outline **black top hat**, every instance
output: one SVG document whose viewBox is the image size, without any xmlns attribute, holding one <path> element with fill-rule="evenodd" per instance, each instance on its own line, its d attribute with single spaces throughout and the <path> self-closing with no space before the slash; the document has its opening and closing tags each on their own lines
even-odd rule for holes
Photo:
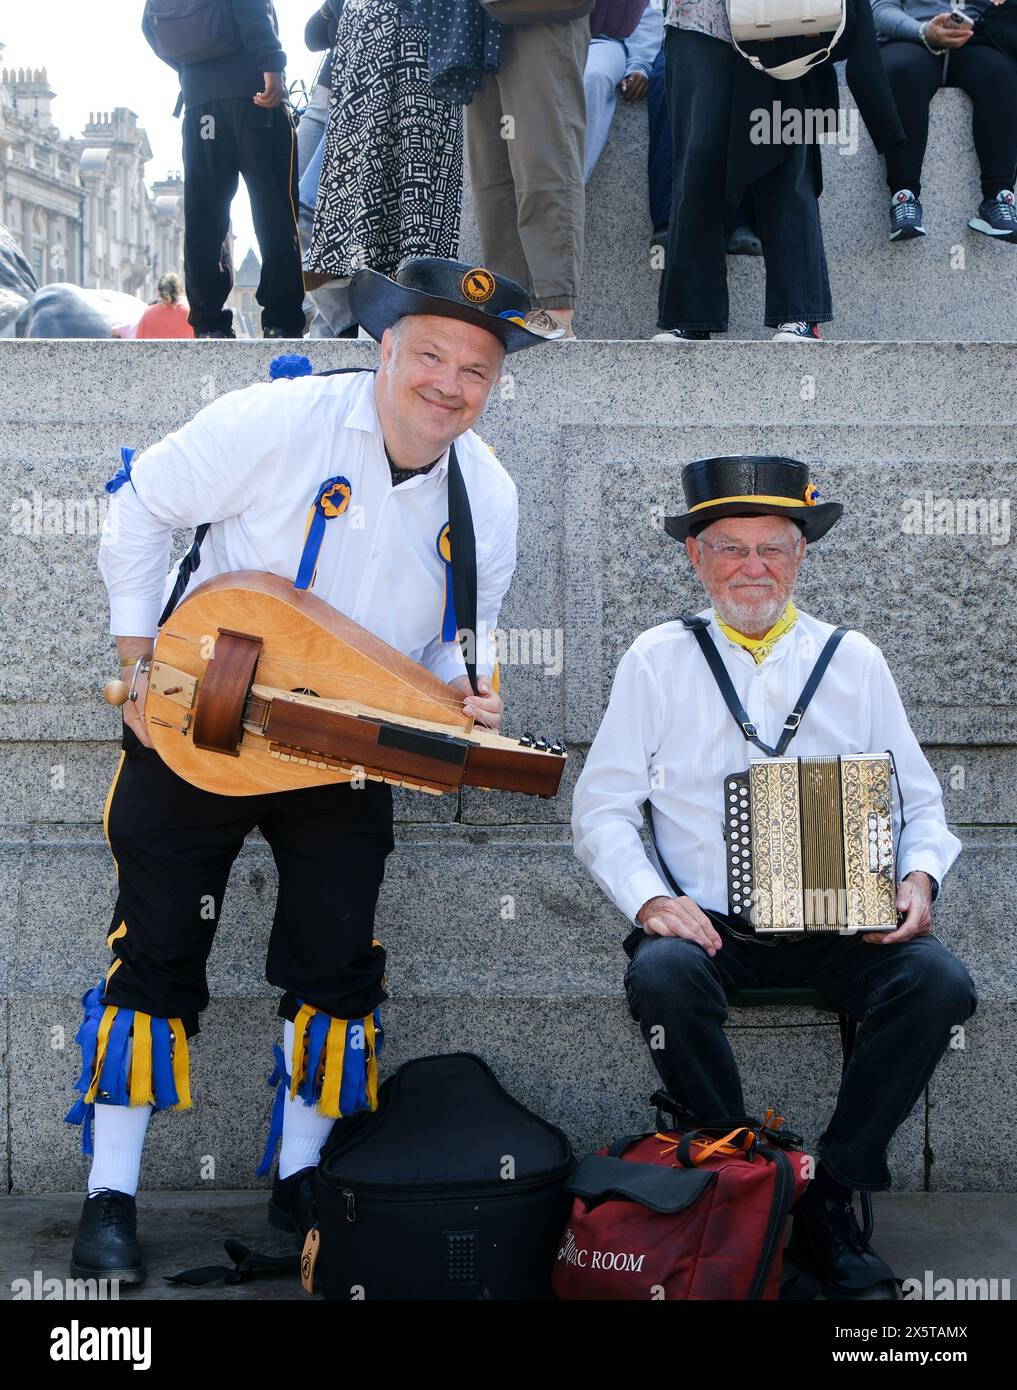
<svg viewBox="0 0 1017 1390">
<path fill-rule="evenodd" d="M 549 341 L 523 327 L 525 318 L 532 308 L 528 294 L 517 282 L 484 268 L 437 257 L 412 257 L 401 263 L 394 279 L 368 269 L 357 271 L 350 281 L 349 294 L 354 317 L 376 340 L 401 317 L 410 314 L 429 314 L 455 318 L 487 329 L 500 339 L 508 354 Z"/>
<path fill-rule="evenodd" d="M 780 456 L 729 456 L 696 460 L 683 468 L 681 478 L 687 509 L 684 515 L 665 517 L 665 531 L 676 540 L 683 540 L 718 518 L 732 516 L 771 515 L 788 516 L 798 524 L 809 542 L 817 540 L 829 531 L 843 513 L 843 506 L 838 503 L 819 503 L 819 490 L 809 480 L 808 466 L 801 462 Z"/>
</svg>

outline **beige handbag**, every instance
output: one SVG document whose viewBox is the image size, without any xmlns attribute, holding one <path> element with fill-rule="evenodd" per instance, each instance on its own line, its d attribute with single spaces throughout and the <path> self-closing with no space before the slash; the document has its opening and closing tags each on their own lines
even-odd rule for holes
<svg viewBox="0 0 1017 1390">
<path fill-rule="evenodd" d="M 758 70 L 776 79 L 791 80 L 802 76 L 812 68 L 829 59 L 832 49 L 844 31 L 847 16 L 845 0 L 726 0 L 733 43 L 738 52 Z M 826 44 L 808 55 L 768 68 L 761 59 L 744 51 L 740 44 L 785 37 L 809 37 L 821 34 L 830 35 Z"/>
</svg>

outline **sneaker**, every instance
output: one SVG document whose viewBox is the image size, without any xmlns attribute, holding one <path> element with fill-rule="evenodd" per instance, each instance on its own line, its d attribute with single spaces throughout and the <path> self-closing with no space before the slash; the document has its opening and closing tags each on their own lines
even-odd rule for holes
<svg viewBox="0 0 1017 1390">
<path fill-rule="evenodd" d="M 137 1221 L 136 1202 L 133 1196 L 111 1189 L 102 1189 L 85 1199 L 71 1255 L 70 1269 L 73 1278 L 89 1278 L 118 1279 L 120 1284 L 139 1285 L 145 1281 L 146 1269 L 136 1233 Z"/>
<path fill-rule="evenodd" d="M 762 256 L 763 250 L 761 240 L 757 234 L 750 226 L 739 226 L 732 231 L 727 242 L 727 255 L 738 255 Z"/>
<path fill-rule="evenodd" d="M 868 1245 L 859 1226 L 852 1202 L 829 1197 L 811 1201 L 799 1201 L 794 1211 L 791 1239 L 785 1255 L 797 1268 L 813 1273 L 826 1299 L 840 1300 L 893 1301 L 899 1298 L 897 1287 L 892 1271 Z"/>
<path fill-rule="evenodd" d="M 926 235 L 923 223 L 923 215 L 921 203 L 909 189 L 902 189 L 892 196 L 890 208 L 890 240 L 906 240 Z"/>
<path fill-rule="evenodd" d="M 525 316 L 524 325 L 529 331 L 549 340 L 575 340 L 575 334 L 571 326 L 571 322 L 567 323 L 557 318 L 552 310 L 536 309 Z"/>
<path fill-rule="evenodd" d="M 200 339 L 236 339 L 236 332 L 231 328 L 226 330 L 200 330 L 195 333 L 195 338 Z"/>
<path fill-rule="evenodd" d="M 303 336 L 303 332 L 290 333 L 278 327 L 271 327 L 263 330 L 263 339 L 288 339 L 299 338 Z"/>
<path fill-rule="evenodd" d="M 277 1167 L 269 1207 L 269 1220 L 271 1225 L 278 1229 L 289 1231 L 298 1237 L 302 1245 L 310 1228 L 318 1223 L 314 1194 L 314 1167 L 308 1167 L 300 1170 L 284 1180 L 280 1178 Z"/>
<path fill-rule="evenodd" d="M 818 324 L 801 321 L 779 323 L 777 332 L 773 335 L 772 340 L 776 342 L 821 341 L 821 336 Z"/>
<path fill-rule="evenodd" d="M 994 198 L 984 200 L 980 203 L 977 216 L 969 220 L 968 226 L 990 236 L 1017 242 L 1017 206 L 1013 190 L 1004 189 L 997 193 Z"/>
<path fill-rule="evenodd" d="M 673 329 L 663 330 L 653 335 L 651 342 L 685 342 L 709 340 L 711 336 L 710 331 L 694 330 L 683 330 L 675 328 Z"/>
</svg>

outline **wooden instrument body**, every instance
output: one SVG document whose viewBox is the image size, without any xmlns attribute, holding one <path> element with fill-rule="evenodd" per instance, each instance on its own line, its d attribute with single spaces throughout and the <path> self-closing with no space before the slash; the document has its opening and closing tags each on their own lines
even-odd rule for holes
<svg viewBox="0 0 1017 1390">
<path fill-rule="evenodd" d="M 463 711 L 459 692 L 318 598 L 276 575 L 238 570 L 204 582 L 177 606 L 157 636 L 146 704 L 146 724 L 155 749 L 173 771 L 196 786 L 223 795 L 252 795 L 346 781 L 363 776 L 434 793 L 454 789 L 463 783 L 553 795 L 557 790 L 565 757 L 541 753 L 479 726 Z M 205 736 L 217 746 L 201 746 Z"/>
</svg>

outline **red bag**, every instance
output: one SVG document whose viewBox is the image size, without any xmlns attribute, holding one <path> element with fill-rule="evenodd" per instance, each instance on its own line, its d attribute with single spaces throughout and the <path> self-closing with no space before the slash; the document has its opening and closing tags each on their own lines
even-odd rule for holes
<svg viewBox="0 0 1017 1390">
<path fill-rule="evenodd" d="M 780 1121 L 769 1112 L 762 1123 L 743 1117 L 732 1124 L 628 1137 L 580 1161 L 566 1187 L 576 1198 L 556 1260 L 552 1286 L 559 1300 L 729 1300 L 778 1299 L 787 1213 L 806 1188 L 811 1159 L 795 1147 L 800 1137 L 779 1131 Z"/>
</svg>

